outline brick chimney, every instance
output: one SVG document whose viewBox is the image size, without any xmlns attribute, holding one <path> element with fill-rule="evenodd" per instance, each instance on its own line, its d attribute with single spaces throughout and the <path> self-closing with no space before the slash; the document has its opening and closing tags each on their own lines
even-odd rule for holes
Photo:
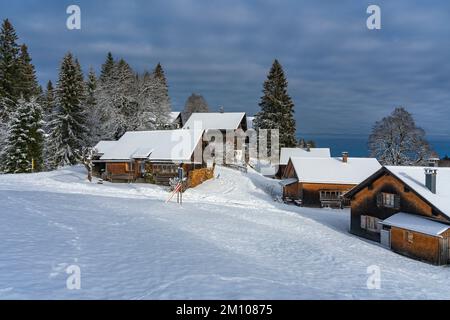
<svg viewBox="0 0 450 320">
<path fill-rule="evenodd" d="M 425 170 L 425 184 L 428 190 L 429 189 L 432 193 L 436 194 L 437 184 L 437 169 L 427 168 Z"/>
<path fill-rule="evenodd" d="M 342 161 L 343 163 L 347 163 L 348 161 L 349 153 L 347 152 L 342 152 Z"/>
</svg>

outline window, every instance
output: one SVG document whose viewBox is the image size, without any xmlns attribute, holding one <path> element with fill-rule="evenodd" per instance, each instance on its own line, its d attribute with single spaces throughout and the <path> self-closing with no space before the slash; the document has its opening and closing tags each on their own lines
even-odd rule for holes
<svg viewBox="0 0 450 320">
<path fill-rule="evenodd" d="M 413 243 L 414 241 L 414 237 L 413 233 L 409 231 L 405 231 L 405 240 L 409 243 Z"/>
<path fill-rule="evenodd" d="M 400 196 L 395 194 L 389 193 L 379 193 L 377 197 L 377 206 L 380 207 L 398 209 L 400 209 Z"/>
<path fill-rule="evenodd" d="M 365 230 L 373 232 L 380 233 L 381 229 L 380 219 L 379 219 L 375 217 L 362 215 L 361 218 L 361 228 Z"/>
</svg>

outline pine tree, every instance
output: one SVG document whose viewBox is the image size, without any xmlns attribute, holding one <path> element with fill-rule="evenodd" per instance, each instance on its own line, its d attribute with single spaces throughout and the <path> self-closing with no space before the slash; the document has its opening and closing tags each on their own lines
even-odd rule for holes
<svg viewBox="0 0 450 320">
<path fill-rule="evenodd" d="M 95 96 L 95 92 L 97 88 L 97 78 L 95 72 L 92 67 L 91 69 L 90 67 L 86 83 L 86 105 L 89 111 L 91 111 L 95 108 L 96 102 Z"/>
<path fill-rule="evenodd" d="M 35 69 L 34 65 L 30 62 L 32 61 L 30 55 L 29 55 L 27 46 L 24 43 L 20 48 L 20 52 L 18 60 L 19 62 L 19 73 L 18 90 L 20 94 L 25 100 L 29 100 L 33 97 L 38 97 L 40 93 L 40 88 L 37 81 Z"/>
<path fill-rule="evenodd" d="M 44 133 L 42 129 L 43 122 L 42 119 L 42 108 L 33 97 L 29 102 L 22 98 L 17 103 L 17 108 L 10 118 L 6 143 L 4 159 L 4 171 L 8 173 L 24 173 L 32 171 L 32 163 L 34 163 L 34 171 L 40 171 L 43 167 L 43 149 Z"/>
<path fill-rule="evenodd" d="M 268 75 L 267 79 L 264 83 L 263 88 L 263 95 L 259 104 L 261 111 L 256 115 L 254 123 L 256 129 L 279 129 L 279 139 L 280 147 L 295 147 L 297 143 L 295 135 L 296 129 L 294 115 L 294 104 L 287 92 L 287 86 L 288 84 L 284 72 L 278 60 L 275 60 Z"/>
<path fill-rule="evenodd" d="M 53 85 L 52 81 L 48 81 L 44 98 L 43 109 L 45 115 L 50 115 L 53 110 L 55 106 L 55 94 Z"/>
<path fill-rule="evenodd" d="M 88 130 L 87 125 L 87 116 L 84 107 L 84 83 L 81 69 L 79 64 L 73 57 L 71 53 L 67 53 L 61 64 L 56 93 L 56 107 L 52 114 L 52 118 L 50 122 L 50 135 L 49 140 L 52 157 L 50 162 L 53 167 L 68 165 L 72 165 L 78 163 L 82 148 L 86 143 L 86 138 Z"/>
<path fill-rule="evenodd" d="M 109 80 L 112 76 L 114 70 L 115 64 L 115 62 L 111 52 L 108 52 L 107 57 L 103 65 L 102 66 L 100 76 L 99 78 L 100 82 L 105 82 Z"/>
<path fill-rule="evenodd" d="M 95 72 L 92 67 L 89 70 L 89 71 L 85 85 L 86 89 L 86 94 L 85 107 L 86 111 L 89 116 L 88 118 L 88 122 L 90 130 L 89 132 L 90 140 L 89 138 L 90 145 L 94 145 L 100 140 L 99 138 L 100 134 L 99 130 L 100 120 L 96 112 L 97 112 L 96 92 L 97 88 L 97 78 Z"/>
<path fill-rule="evenodd" d="M 17 83 L 19 72 L 18 55 L 19 51 L 19 47 L 17 43 L 18 38 L 12 25 L 8 19 L 3 21 L 0 33 L 0 123 L 7 123 L 9 113 L 13 111 L 14 105 L 19 97 Z"/>
<path fill-rule="evenodd" d="M 160 63 L 158 63 L 153 73 L 153 77 L 155 82 L 153 94 L 154 104 L 155 109 L 154 111 L 156 118 L 157 126 L 163 126 L 168 123 L 169 119 L 169 113 L 171 112 L 171 108 L 170 99 L 168 91 L 168 86 L 166 78 L 165 73 Z"/>
<path fill-rule="evenodd" d="M 203 96 L 192 93 L 188 98 L 185 104 L 184 110 L 182 112 L 182 122 L 184 123 L 188 120 L 192 113 L 205 112 L 209 112 L 209 108 L 207 103 Z"/>
</svg>

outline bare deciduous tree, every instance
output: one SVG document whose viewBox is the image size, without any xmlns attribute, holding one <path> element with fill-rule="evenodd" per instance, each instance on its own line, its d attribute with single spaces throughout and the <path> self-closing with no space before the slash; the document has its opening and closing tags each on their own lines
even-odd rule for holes
<svg viewBox="0 0 450 320">
<path fill-rule="evenodd" d="M 436 156 L 425 137 L 425 131 L 421 128 L 416 126 L 413 116 L 404 108 L 400 107 L 395 109 L 391 115 L 375 123 L 372 133 L 369 137 L 369 142 L 368 144 L 371 156 L 375 157 L 384 165 L 424 165 L 430 157 Z"/>
</svg>

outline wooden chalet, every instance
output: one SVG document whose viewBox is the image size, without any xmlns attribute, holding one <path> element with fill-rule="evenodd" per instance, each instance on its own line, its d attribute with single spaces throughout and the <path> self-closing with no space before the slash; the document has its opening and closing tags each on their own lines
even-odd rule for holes
<svg viewBox="0 0 450 320">
<path fill-rule="evenodd" d="M 420 260 L 439 265 L 449 264 L 450 260 L 450 168 L 426 167 L 402 167 L 388 166 L 380 169 L 356 187 L 347 193 L 346 197 L 351 200 L 351 217 L 350 232 L 356 235 L 379 242 L 384 246 L 398 253 Z"/>
<path fill-rule="evenodd" d="M 310 158 L 305 157 L 301 158 L 291 157 L 284 171 L 283 178 L 280 183 L 283 188 L 283 199 L 287 202 L 294 202 L 294 204 L 315 207 L 343 207 L 348 205 L 343 195 L 382 167 L 377 160 L 373 158 L 351 158 L 345 153 L 342 158 Z"/>
<path fill-rule="evenodd" d="M 112 182 L 131 181 L 147 182 L 168 185 L 170 178 L 177 177 L 178 167 L 182 166 L 187 177 L 193 174 L 193 171 L 207 168 L 202 159 L 203 143 L 202 138 L 203 130 L 179 130 L 165 130 L 145 131 L 127 132 L 120 139 L 110 146 L 99 159 L 94 161 L 95 166 L 104 166 L 103 178 Z"/>
<path fill-rule="evenodd" d="M 245 112 L 225 112 L 219 113 L 193 113 L 186 122 L 183 127 L 183 129 L 198 130 L 204 130 L 204 141 L 210 141 L 214 140 L 215 135 L 220 134 L 223 136 L 223 145 L 225 146 L 229 143 L 234 144 L 234 148 L 233 163 L 244 163 L 248 162 L 248 154 L 246 146 L 248 143 L 248 137 L 245 136 L 245 133 L 248 129 L 248 120 Z M 227 133 L 234 137 L 232 142 L 227 141 Z M 244 142 L 239 145 L 238 140 L 241 136 Z M 226 157 L 224 153 L 223 164 L 227 165 Z"/>
<path fill-rule="evenodd" d="M 281 148 L 280 153 L 280 159 L 276 175 L 274 175 L 278 178 L 282 178 L 286 167 L 290 158 L 292 157 L 299 158 L 331 158 L 331 153 L 329 148 L 312 148 L 308 147 L 306 148 Z"/>
</svg>

